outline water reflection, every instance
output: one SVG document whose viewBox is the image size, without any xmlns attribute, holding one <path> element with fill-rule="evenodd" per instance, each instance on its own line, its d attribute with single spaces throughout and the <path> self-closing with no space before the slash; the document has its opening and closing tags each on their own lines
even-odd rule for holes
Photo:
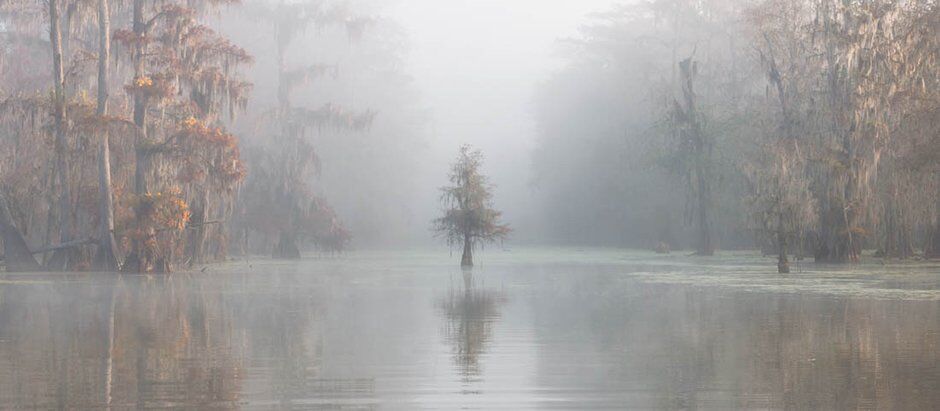
<svg viewBox="0 0 940 411">
<path fill-rule="evenodd" d="M 234 404 L 240 389 L 239 364 L 228 343 L 232 332 L 231 322 L 219 314 L 222 302 L 197 289 L 184 287 L 172 277 L 122 279 L 106 283 L 80 282 L 38 282 L 0 287 L 0 351 L 3 373 L 0 377 L 0 404 L 31 408 L 117 407 L 224 406 Z"/>
<path fill-rule="evenodd" d="M 447 262 L 390 270 L 391 263 L 344 261 L 340 263 L 273 264 L 258 272 L 238 267 L 224 273 L 160 276 L 0 275 L 0 408 L 208 408 L 401 409 L 478 408 L 483 409 L 612 408 L 929 409 L 940 402 L 940 301 L 747 291 L 733 288 L 641 282 L 616 265 L 546 264 L 491 265 L 476 273 L 441 275 Z"/>
<path fill-rule="evenodd" d="M 447 342 L 453 346 L 453 361 L 465 382 L 471 382 L 482 374 L 480 359 L 486 352 L 487 346 L 492 337 L 494 324 L 500 319 L 499 307 L 506 298 L 494 290 L 483 287 L 475 277 L 473 271 L 468 269 L 462 272 L 462 287 L 450 287 L 445 297 L 440 299 L 437 306 L 442 310 L 445 320 L 443 331 Z"/>
<path fill-rule="evenodd" d="M 565 342 L 544 345 L 540 351 L 539 385 L 589 391 L 602 387 L 602 395 L 590 398 L 591 405 L 619 404 L 628 407 L 731 409 L 932 409 L 940 400 L 940 302 L 878 300 L 806 295 L 735 292 L 696 287 L 613 282 L 607 277 L 592 279 L 584 288 L 570 292 L 547 292 L 539 297 L 540 341 Z"/>
</svg>

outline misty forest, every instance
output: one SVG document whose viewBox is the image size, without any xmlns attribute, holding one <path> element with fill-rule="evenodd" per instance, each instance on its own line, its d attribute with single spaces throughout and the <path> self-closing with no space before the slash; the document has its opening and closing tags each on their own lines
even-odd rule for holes
<svg viewBox="0 0 940 411">
<path fill-rule="evenodd" d="M 940 2 L 925 0 L 0 0 L 0 408 L 73 408 L 631 409 L 930 409 L 940 396 Z"/>
</svg>

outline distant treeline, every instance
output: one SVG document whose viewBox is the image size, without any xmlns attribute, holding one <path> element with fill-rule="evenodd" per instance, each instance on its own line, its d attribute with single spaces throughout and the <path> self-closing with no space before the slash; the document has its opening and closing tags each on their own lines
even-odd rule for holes
<svg viewBox="0 0 940 411">
<path fill-rule="evenodd" d="M 922 252 L 929 257 L 940 257 L 940 77 L 940 5 L 934 1 L 754 0 L 658 0 L 620 7 L 595 15 L 579 37 L 561 43 L 569 64 L 544 85 L 539 96 L 538 121 L 541 135 L 535 155 L 536 176 L 549 237 L 569 242 L 694 249 L 708 255 L 716 248 L 760 247 L 781 256 L 801 253 L 829 263 L 857 261 L 863 249 L 873 249 L 888 257 L 908 258 Z"/>
</svg>

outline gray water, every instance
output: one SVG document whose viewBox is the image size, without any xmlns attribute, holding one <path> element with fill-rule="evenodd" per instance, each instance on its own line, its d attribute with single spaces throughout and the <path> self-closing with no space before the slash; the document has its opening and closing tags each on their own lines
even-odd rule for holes
<svg viewBox="0 0 940 411">
<path fill-rule="evenodd" d="M 521 249 L 484 252 L 473 272 L 462 272 L 447 251 L 357 252 L 338 258 L 310 258 L 299 262 L 237 261 L 210 267 L 202 272 L 146 276 L 91 274 L 25 274 L 0 276 L 0 408 L 111 408 L 408 409 L 693 409 L 930 409 L 940 402 L 940 266 L 924 264 L 884 264 L 876 261 L 850 268 L 799 264 L 800 272 L 779 277 L 771 260 L 741 253 L 705 259 L 613 250 Z"/>
</svg>

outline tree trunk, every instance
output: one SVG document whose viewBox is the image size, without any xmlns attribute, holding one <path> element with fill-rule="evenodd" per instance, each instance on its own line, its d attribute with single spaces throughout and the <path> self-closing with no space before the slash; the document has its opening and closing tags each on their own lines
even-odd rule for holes
<svg viewBox="0 0 940 411">
<path fill-rule="evenodd" d="M 203 188 L 199 200 L 199 210 L 196 216 L 195 224 L 194 240 L 192 246 L 192 262 L 196 264 L 206 263 L 207 250 L 206 243 L 207 243 L 209 226 L 207 223 L 209 219 L 209 213 L 210 209 L 208 188 Z"/>
<path fill-rule="evenodd" d="M 704 174 L 705 172 L 704 168 L 699 170 L 699 190 L 698 209 L 698 222 L 700 234 L 700 240 L 697 255 L 704 256 L 710 256 L 714 255 L 715 251 L 710 223 L 710 188 L 708 180 Z"/>
<path fill-rule="evenodd" d="M 815 261 L 826 263 L 850 263 L 859 261 L 861 250 L 861 245 L 853 232 L 857 219 L 854 212 L 845 207 L 845 198 L 839 198 L 832 202 L 821 221 L 823 225 L 822 234 L 819 239 L 819 243 L 815 255 Z"/>
<path fill-rule="evenodd" d="M 134 0 L 133 7 L 133 16 L 132 29 L 138 41 L 135 42 L 132 56 L 134 68 L 134 79 L 135 81 L 145 76 L 144 44 L 142 40 L 145 36 L 146 24 L 143 18 L 143 6 L 144 0 Z M 140 93 L 134 94 L 134 103 L 133 120 L 138 129 L 139 133 L 137 144 L 139 148 L 142 139 L 146 137 L 145 121 L 146 119 L 146 97 Z"/>
<path fill-rule="evenodd" d="M 778 255 L 778 273 L 782 274 L 786 274 L 790 273 L 790 267 L 788 255 L 788 242 L 786 234 L 781 228 L 777 233 Z"/>
<path fill-rule="evenodd" d="M 297 245 L 296 236 L 295 234 L 287 231 L 282 231 L 280 235 L 278 243 L 275 247 L 273 255 L 274 258 L 285 259 L 301 259 L 301 254 Z"/>
<path fill-rule="evenodd" d="M 159 269 L 161 261 L 158 261 L 158 256 L 155 249 L 156 246 L 148 246 L 147 243 L 154 244 L 157 240 L 157 234 L 153 227 L 148 227 L 141 233 L 137 233 L 142 237 L 136 238 L 133 242 L 133 248 L 130 254 L 125 260 L 121 270 L 130 273 L 137 273 L 152 272 Z"/>
<path fill-rule="evenodd" d="M 858 262 L 860 257 L 860 244 L 854 231 L 856 229 L 857 219 L 855 212 L 850 206 L 840 206 L 838 210 L 833 210 L 837 214 L 836 223 L 831 232 L 828 257 L 824 262 L 837 263 L 847 263 Z M 847 199 L 840 203 L 844 203 Z"/>
<path fill-rule="evenodd" d="M 134 192 L 139 197 L 145 195 L 148 191 L 146 175 L 149 168 L 149 153 L 143 148 L 147 138 L 146 119 L 146 97 L 137 92 L 133 98 L 133 119 L 136 131 L 135 144 L 135 159 Z M 155 264 L 153 250 L 148 250 L 146 245 L 147 239 L 154 239 L 156 235 L 152 227 L 144 227 L 140 210 L 135 210 L 135 218 L 139 234 L 132 239 L 131 252 L 121 269 L 126 272 L 144 272 L 153 270 Z M 132 29 L 137 40 L 133 46 L 132 58 L 134 70 L 134 82 L 141 78 L 145 75 L 144 43 L 140 40 L 145 37 L 146 25 L 143 16 L 144 0 L 134 0 L 132 14 Z M 141 232 L 145 233 L 141 239 Z"/>
<path fill-rule="evenodd" d="M 896 186 L 885 203 L 884 230 L 884 235 L 883 244 L 881 250 L 883 257 L 888 258 L 906 259 L 914 256 L 912 225 L 906 221 L 900 202 Z"/>
<path fill-rule="evenodd" d="M 863 200 L 858 197 L 859 173 L 857 161 L 858 157 L 853 139 L 850 133 L 845 138 L 849 143 L 850 148 L 846 149 L 849 157 L 849 178 L 846 184 L 843 204 L 844 220 L 844 227 L 840 232 L 837 257 L 839 262 L 858 262 L 860 257 L 861 249 L 861 245 L 859 235 L 855 230 L 859 228 L 859 202 Z"/>
<path fill-rule="evenodd" d="M 930 225 L 927 235 L 927 240 L 924 249 L 924 257 L 928 259 L 940 259 L 940 220 L 936 223 Z"/>
<path fill-rule="evenodd" d="M 53 123 L 56 166 L 58 174 L 59 192 L 58 204 L 59 239 L 60 243 L 65 243 L 71 240 L 71 205 L 70 172 L 68 157 L 68 142 L 65 128 L 67 124 L 66 101 L 64 86 L 65 86 L 60 26 L 59 7 L 59 0 L 49 0 L 50 38 L 50 43 L 52 51 L 54 91 L 53 100 Z M 71 250 L 63 249 L 55 252 L 49 263 L 49 268 L 56 270 L 68 269 Z"/>
<path fill-rule="evenodd" d="M 710 172 L 712 149 L 699 120 L 695 101 L 694 84 L 696 71 L 695 67 L 696 63 L 690 57 L 679 63 L 682 92 L 682 103 L 676 103 L 677 109 L 677 116 L 681 125 L 680 132 L 680 146 L 693 157 L 689 172 L 690 185 L 694 185 L 694 201 L 696 205 L 696 219 L 699 232 L 699 242 L 696 255 L 707 256 L 714 255 L 715 248 L 711 230 L 711 209 Z"/>
<path fill-rule="evenodd" d="M 99 205 L 99 246 L 94 265 L 97 269 L 111 271 L 118 269 L 120 257 L 114 233 L 113 190 L 111 180 L 110 152 L 109 135 L 106 131 L 101 137 L 99 144 L 98 163 Z M 97 115 L 101 117 L 107 114 L 109 90 L 108 84 L 109 78 L 110 38 L 110 10 L 108 0 L 98 0 L 99 45 L 98 68 Z"/>
<path fill-rule="evenodd" d="M 897 236 L 896 237 L 897 226 L 896 228 L 897 222 L 895 218 L 894 209 L 893 198 L 888 198 L 884 206 L 883 229 L 883 242 L 879 252 L 880 255 L 885 258 L 895 258 L 898 251 Z"/>
<path fill-rule="evenodd" d="M 472 252 L 472 241 L 469 235 L 465 235 L 464 242 L 461 264 L 462 267 L 473 267 Z"/>
<path fill-rule="evenodd" d="M 836 39 L 843 35 L 844 26 L 837 24 L 830 10 L 827 2 L 826 9 L 821 15 L 824 31 L 821 35 L 825 44 L 825 56 L 828 67 L 826 76 L 829 105 L 833 131 L 841 141 L 841 155 L 838 173 L 846 173 L 844 178 L 829 178 L 829 189 L 824 193 L 828 198 L 829 207 L 825 212 L 829 214 L 827 232 L 817 256 L 817 261 L 835 263 L 845 263 L 856 262 L 860 259 L 861 249 L 859 219 L 861 212 L 863 199 L 859 195 L 861 167 L 864 162 L 859 153 L 858 137 L 852 111 L 856 106 L 854 94 L 848 91 L 855 88 L 838 64 L 836 56 L 842 52 L 840 43 Z"/>
<path fill-rule="evenodd" d="M 2 236 L 4 248 L 4 258 L 7 272 L 39 271 L 40 266 L 36 261 L 29 249 L 21 233 L 17 228 L 14 223 L 5 194 L 0 191 L 0 236 Z"/>
<path fill-rule="evenodd" d="M 138 93 L 134 95 L 133 108 L 133 119 L 137 132 L 135 147 L 135 194 L 140 195 L 146 194 L 148 190 L 146 175 L 149 168 L 149 153 L 143 147 L 147 139 L 146 118 L 146 97 Z M 133 48 L 134 82 L 145 76 L 145 70 L 144 47 L 142 41 L 137 41 Z M 143 0 L 134 0 L 133 9 L 133 28 L 136 38 L 141 39 L 145 34 L 145 23 L 143 19 Z"/>
<path fill-rule="evenodd" d="M 99 247 L 96 257 L 96 269 L 111 271 L 118 269 L 120 259 L 119 255 L 120 251 L 117 245 L 114 235 L 113 193 L 110 175 L 110 161 L 109 136 L 105 135 L 101 138 L 99 150 L 98 170 L 99 174 L 99 202 L 100 224 L 98 241 Z"/>
</svg>

